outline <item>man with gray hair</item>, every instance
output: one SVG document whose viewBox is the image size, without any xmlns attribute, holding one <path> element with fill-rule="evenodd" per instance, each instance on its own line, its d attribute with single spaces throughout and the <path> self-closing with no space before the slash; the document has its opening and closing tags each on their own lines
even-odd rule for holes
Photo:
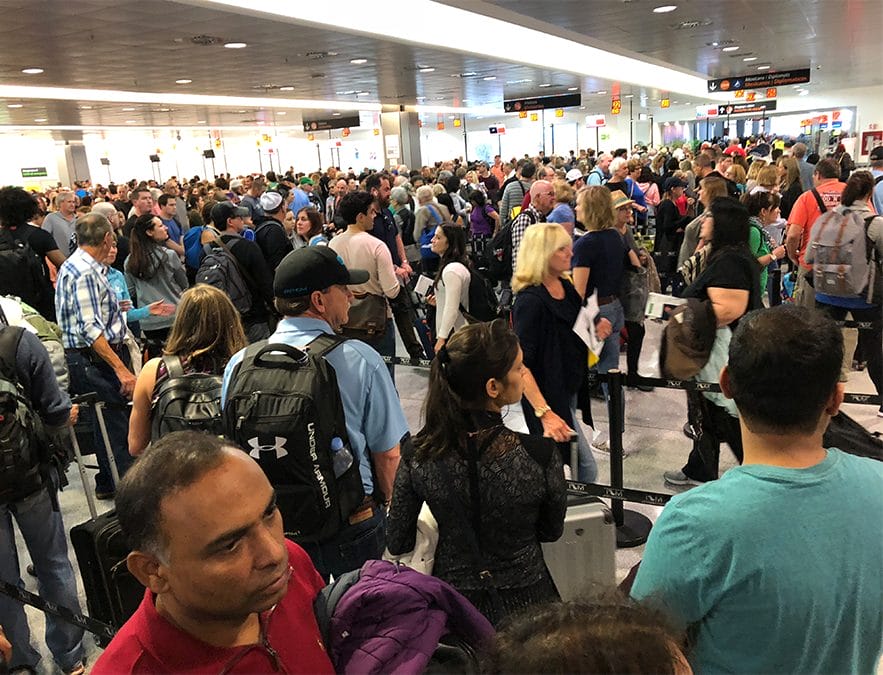
<svg viewBox="0 0 883 675">
<path fill-rule="evenodd" d="M 249 216 L 252 223 L 257 223 L 264 220 L 264 213 L 259 201 L 262 194 L 264 193 L 266 184 L 265 179 L 261 176 L 257 176 L 252 179 L 251 186 L 246 194 L 240 199 L 239 206 L 246 208 L 249 212 Z"/>
<path fill-rule="evenodd" d="M 813 175 L 815 167 L 807 162 L 805 158 L 807 151 L 807 147 L 804 143 L 798 142 L 792 148 L 792 155 L 797 161 L 799 169 L 801 185 L 804 192 L 810 190 L 814 187 Z"/>
<path fill-rule="evenodd" d="M 555 202 L 555 195 L 551 182 L 544 180 L 538 180 L 531 185 L 529 192 L 531 200 L 529 205 L 521 211 L 512 222 L 511 228 L 512 236 L 512 267 L 514 272 L 516 267 L 519 248 L 525 232 L 530 225 L 540 222 L 546 222 L 546 215 L 553 209 Z"/>
<path fill-rule="evenodd" d="M 123 215 L 112 203 L 106 202 L 100 202 L 93 205 L 91 212 L 105 216 L 110 223 L 116 235 L 117 243 L 117 255 L 111 266 L 121 272 L 125 273 L 124 263 L 130 252 L 129 239 L 122 234 L 122 227 L 124 223 Z M 76 248 L 76 241 L 70 249 Z M 74 232 L 73 238 L 75 241 L 76 235 Z"/>
<path fill-rule="evenodd" d="M 610 177 L 608 169 L 613 158 L 612 154 L 608 153 L 604 153 L 599 156 L 595 165 L 586 178 L 586 184 L 598 186 L 605 184 Z"/>
<path fill-rule="evenodd" d="M 55 211 L 48 214 L 44 220 L 41 227 L 53 236 L 60 251 L 65 255 L 70 254 L 70 240 L 76 224 L 77 196 L 72 192 L 67 191 L 56 194 L 54 201 Z"/>
<path fill-rule="evenodd" d="M 98 213 L 90 213 L 77 221 L 76 230 L 79 246 L 59 268 L 56 285 L 55 306 L 70 376 L 70 392 L 77 395 L 95 392 L 106 406 L 104 414 L 108 436 L 120 475 L 125 472 L 132 460 L 128 452 L 128 402 L 131 398 L 136 379 L 131 369 L 129 352 L 123 342 L 126 332 L 126 324 L 117 296 L 108 283 L 104 262 L 117 244 L 113 229 L 106 217 Z M 96 496 L 100 499 L 113 499 L 115 488 L 105 453 L 98 451 L 97 456 L 99 471 L 96 477 Z M 98 425 L 93 425 L 94 447 L 105 447 Z"/>
</svg>

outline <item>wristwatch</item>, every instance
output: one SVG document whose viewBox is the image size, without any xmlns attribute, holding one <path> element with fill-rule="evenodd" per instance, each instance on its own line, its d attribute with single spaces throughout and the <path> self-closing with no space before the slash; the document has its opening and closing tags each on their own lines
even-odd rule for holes
<svg viewBox="0 0 883 675">
<path fill-rule="evenodd" d="M 542 418 L 547 412 L 551 411 L 551 407 L 547 405 L 534 408 L 534 413 L 537 418 Z"/>
</svg>

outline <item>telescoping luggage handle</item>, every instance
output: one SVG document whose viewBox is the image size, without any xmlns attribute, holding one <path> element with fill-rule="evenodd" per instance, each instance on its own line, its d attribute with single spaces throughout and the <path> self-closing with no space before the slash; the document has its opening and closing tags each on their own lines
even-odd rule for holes
<svg viewBox="0 0 883 675">
<path fill-rule="evenodd" d="M 92 392 L 82 395 L 71 397 L 71 403 L 83 406 L 93 406 L 103 441 L 114 485 L 118 485 L 120 480 L 119 472 L 110 442 L 103 414 L 105 403 L 98 399 L 97 393 Z M 94 522 L 98 515 L 94 495 L 90 489 L 83 459 L 74 427 L 70 425 L 69 432 L 72 446 L 84 491 L 86 496 L 91 518 Z"/>
</svg>

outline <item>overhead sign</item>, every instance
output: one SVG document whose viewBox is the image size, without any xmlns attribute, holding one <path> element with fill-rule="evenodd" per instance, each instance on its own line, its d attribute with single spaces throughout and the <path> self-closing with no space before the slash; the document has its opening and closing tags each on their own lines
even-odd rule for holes
<svg viewBox="0 0 883 675">
<path fill-rule="evenodd" d="M 670 106 L 670 99 L 668 98 L 664 98 L 662 99 L 661 100 L 661 108 L 669 108 Z"/>
<path fill-rule="evenodd" d="M 21 168 L 21 174 L 23 178 L 44 177 L 48 177 L 47 168 L 45 167 L 31 167 L 27 168 Z"/>
<path fill-rule="evenodd" d="M 779 87 L 787 85 L 810 83 L 810 68 L 778 72 L 769 72 L 715 79 L 707 81 L 708 93 L 735 91 L 742 89 L 755 89 Z"/>
<path fill-rule="evenodd" d="M 606 126 L 606 120 L 605 115 L 587 115 L 586 118 L 586 128 L 597 128 Z"/>
<path fill-rule="evenodd" d="M 773 87 L 766 89 L 766 98 L 770 99 L 778 97 L 777 96 L 777 88 Z"/>
<path fill-rule="evenodd" d="M 620 114 L 622 106 L 621 100 L 618 98 L 616 98 L 611 101 L 611 114 L 617 115 Z"/>
<path fill-rule="evenodd" d="M 488 127 L 491 134 L 505 134 L 505 126 L 499 125 L 495 126 Z"/>
<path fill-rule="evenodd" d="M 581 94 L 567 94 L 551 96 L 504 100 L 504 113 L 516 112 L 536 110 L 573 107 L 581 105 Z"/>
<path fill-rule="evenodd" d="M 768 111 L 776 110 L 776 101 L 757 101 L 748 103 L 726 104 L 719 105 L 717 108 L 717 114 L 722 116 L 727 115 L 748 114 Z"/>
<path fill-rule="evenodd" d="M 750 91 L 746 93 L 745 99 L 747 102 L 751 102 L 755 101 L 756 97 L 756 92 L 752 91 Z"/>
<path fill-rule="evenodd" d="M 312 132 L 360 126 L 360 119 L 358 114 L 353 115 L 332 117 L 325 119 L 314 119 L 310 120 L 304 119 L 303 124 L 303 128 L 305 132 Z"/>
</svg>

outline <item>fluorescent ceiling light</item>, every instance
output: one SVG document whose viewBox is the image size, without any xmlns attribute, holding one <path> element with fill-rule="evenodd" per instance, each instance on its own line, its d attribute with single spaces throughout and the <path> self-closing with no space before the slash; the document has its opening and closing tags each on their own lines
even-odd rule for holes
<svg viewBox="0 0 883 675">
<path fill-rule="evenodd" d="M 247 47 L 247 43 L 243 42 L 229 42 L 224 44 L 224 47 L 230 49 L 241 49 Z"/>
<path fill-rule="evenodd" d="M 197 123 L 200 124 L 205 124 L 206 122 L 206 120 L 198 120 Z"/>
<path fill-rule="evenodd" d="M 496 80 L 496 76 L 487 76 L 482 79 L 485 81 L 491 81 Z"/>
<path fill-rule="evenodd" d="M 570 87 L 569 86 L 568 91 L 576 91 L 580 88 L 578 87 Z"/>
<path fill-rule="evenodd" d="M 276 115 L 280 116 L 284 116 L 288 114 L 287 113 L 286 111 L 280 111 L 276 112 Z"/>
<path fill-rule="evenodd" d="M 748 56 L 750 57 L 745 57 L 742 59 L 744 63 L 745 62 L 752 62 L 757 60 L 759 58 L 755 56 Z"/>
<path fill-rule="evenodd" d="M 6 106 L 11 109 L 18 109 L 23 107 L 23 104 L 10 104 Z"/>
<path fill-rule="evenodd" d="M 737 50 L 741 47 L 734 45 L 730 45 L 732 46 L 727 46 L 722 48 L 722 51 L 727 52 L 732 52 Z"/>
<path fill-rule="evenodd" d="M 356 58 L 350 60 L 350 63 L 355 65 L 359 65 L 367 63 L 367 59 L 363 58 Z"/>
<path fill-rule="evenodd" d="M 769 65 L 759 65 L 761 66 L 757 66 L 757 70 L 767 70 L 771 68 L 771 66 Z"/>
<path fill-rule="evenodd" d="M 357 92 L 356 96 L 369 96 L 370 94 L 370 92 L 364 91 L 360 92 Z"/>
<path fill-rule="evenodd" d="M 177 84 L 183 85 L 192 83 L 192 79 L 179 79 L 174 82 Z"/>
<path fill-rule="evenodd" d="M 424 73 L 430 73 L 435 71 L 436 69 L 433 67 L 424 67 L 419 69 L 419 72 Z"/>
<path fill-rule="evenodd" d="M 430 0 L 413 0 L 395 3 L 395 21 L 389 21 L 390 12 L 379 12 L 369 3 L 348 3 L 346 12 L 330 12 L 324 3 L 293 2 L 281 3 L 275 0 L 182 0 L 187 4 L 222 7 L 247 16 L 271 16 L 295 24 L 329 28 L 342 33 L 359 35 L 417 45 L 438 44 L 438 35 L 445 35 L 445 50 L 517 63 L 525 63 L 522 45 L 531 44 L 531 66 L 553 71 L 608 79 L 611 72 L 622 73 L 622 82 L 655 88 L 664 81 L 668 90 L 707 97 L 707 78 L 637 58 L 580 43 L 578 34 L 569 32 L 573 40 Z M 505 41 L 487 41 L 487 35 L 506 34 Z"/>
<path fill-rule="evenodd" d="M 537 85 L 541 88 L 547 88 L 553 86 L 549 83 L 544 83 Z"/>
<path fill-rule="evenodd" d="M 21 70 L 21 73 L 31 75 L 41 74 L 45 71 L 41 68 L 34 67 L 30 67 Z"/>
<path fill-rule="evenodd" d="M 231 96 L 205 95 L 159 92 L 142 92 L 54 87 L 38 87 L 11 85 L 0 85 L 0 98 L 15 99 L 80 100 L 98 102 L 119 103 L 123 102 L 144 104 L 195 105 L 242 108 L 241 106 L 292 109 L 335 109 L 351 111 L 381 111 L 381 104 L 363 102 Z"/>
<path fill-rule="evenodd" d="M 35 120 L 34 121 L 38 123 L 45 122 L 47 121 L 47 118 L 35 118 Z"/>
<path fill-rule="evenodd" d="M 662 6 L 654 7 L 653 12 L 659 14 L 668 13 L 673 11 L 677 9 L 677 5 L 666 5 Z"/>
<path fill-rule="evenodd" d="M 125 107 L 121 109 L 124 112 L 131 112 L 136 110 L 136 108 L 132 107 Z"/>
<path fill-rule="evenodd" d="M 291 86 L 283 86 L 278 89 L 281 91 L 293 91 L 295 87 Z"/>
</svg>

